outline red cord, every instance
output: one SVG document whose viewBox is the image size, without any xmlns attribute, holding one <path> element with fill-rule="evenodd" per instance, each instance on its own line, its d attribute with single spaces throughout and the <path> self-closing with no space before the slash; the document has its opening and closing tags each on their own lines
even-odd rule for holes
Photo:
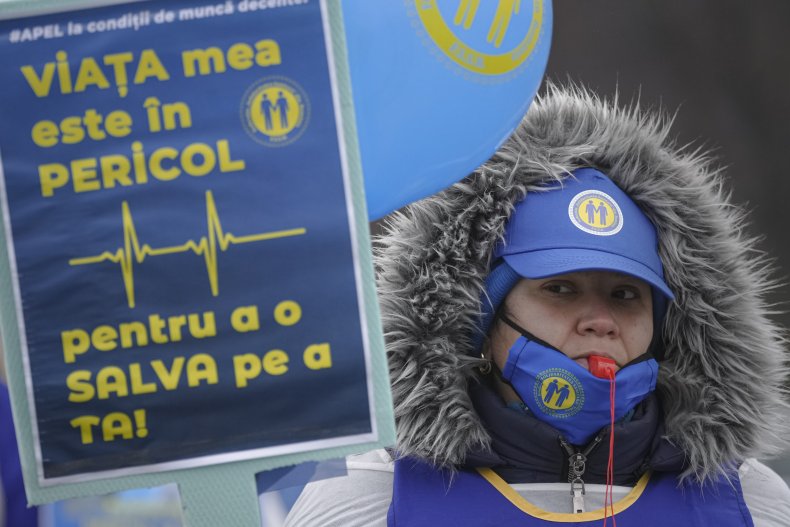
<svg viewBox="0 0 790 527">
<path fill-rule="evenodd" d="M 616 527 L 616 520 L 614 516 L 613 497 L 613 484 L 614 478 L 613 474 L 614 460 L 614 435 L 615 413 L 615 371 L 609 370 L 607 375 L 610 381 L 610 425 L 609 448 L 609 454 L 607 467 L 606 484 L 604 507 L 605 512 L 604 521 L 604 527 L 606 527 L 608 518 L 610 516 L 609 511 L 611 508 L 611 516 L 613 523 L 613 527 Z"/>
</svg>

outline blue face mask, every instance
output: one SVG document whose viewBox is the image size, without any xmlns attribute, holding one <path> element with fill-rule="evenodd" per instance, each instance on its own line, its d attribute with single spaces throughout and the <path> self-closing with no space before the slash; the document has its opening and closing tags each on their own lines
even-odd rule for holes
<svg viewBox="0 0 790 527">
<path fill-rule="evenodd" d="M 508 357 L 502 376 L 513 388 L 535 417 L 558 429 L 568 441 L 576 445 L 586 445 L 597 432 L 610 423 L 610 380 L 597 377 L 558 350 L 542 342 L 520 328 L 522 334 L 509 350 Z M 655 389 L 659 365 L 650 355 L 645 354 L 618 371 L 615 376 L 615 421 L 619 420 Z M 515 329 L 515 324 L 506 320 Z"/>
</svg>

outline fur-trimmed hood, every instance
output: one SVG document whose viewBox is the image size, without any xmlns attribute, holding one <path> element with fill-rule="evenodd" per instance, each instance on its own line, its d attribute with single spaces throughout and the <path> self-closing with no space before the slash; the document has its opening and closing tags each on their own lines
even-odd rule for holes
<svg viewBox="0 0 790 527">
<path fill-rule="evenodd" d="M 493 248 L 502 238 L 505 224 L 515 204 L 531 190 L 553 179 L 563 179 L 579 167 L 597 167 L 629 194 L 657 227 L 666 281 L 677 297 L 665 317 L 663 331 L 666 359 L 661 365 L 658 390 L 663 406 L 667 439 L 686 453 L 688 469 L 684 475 L 704 480 L 734 461 L 774 453 L 784 445 L 787 373 L 783 333 L 770 319 L 766 293 L 774 285 L 769 277 L 770 267 L 743 230 L 743 212 L 731 204 L 720 175 L 705 154 L 677 147 L 668 136 L 670 120 L 640 110 L 636 105 L 623 109 L 582 89 L 550 86 L 546 96 L 537 98 L 516 132 L 489 161 L 469 176 L 438 195 L 413 204 L 388 218 L 383 236 L 377 242 L 378 283 L 392 383 L 400 454 L 422 457 L 442 466 L 459 465 L 473 449 L 487 448 L 490 439 L 466 392 L 479 364 L 479 350 L 472 350 L 472 336 L 478 322 L 481 295 Z"/>
</svg>

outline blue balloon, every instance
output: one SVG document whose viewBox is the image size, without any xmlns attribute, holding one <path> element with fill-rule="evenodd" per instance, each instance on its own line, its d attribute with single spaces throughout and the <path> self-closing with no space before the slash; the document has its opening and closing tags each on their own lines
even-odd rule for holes
<svg viewBox="0 0 790 527">
<path fill-rule="evenodd" d="M 342 4 L 358 133 L 370 220 L 376 219 L 408 203 L 437 192 L 462 178 L 488 159 L 513 131 L 525 113 L 542 79 L 550 49 L 552 13 L 550 0 L 343 0 Z"/>
</svg>

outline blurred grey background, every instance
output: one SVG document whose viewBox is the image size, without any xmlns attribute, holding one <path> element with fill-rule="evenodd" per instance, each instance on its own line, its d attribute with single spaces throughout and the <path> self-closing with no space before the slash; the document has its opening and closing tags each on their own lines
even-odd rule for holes
<svg viewBox="0 0 790 527">
<path fill-rule="evenodd" d="M 786 329 L 790 327 L 790 178 L 787 173 L 790 145 L 790 2 L 783 0 L 759 0 L 751 3 L 732 0 L 664 1 L 641 1 L 609 0 L 583 1 L 554 0 L 554 34 L 546 78 L 557 81 L 574 80 L 603 95 L 619 92 L 621 101 L 628 102 L 638 96 L 642 104 L 678 113 L 673 128 L 676 139 L 712 150 L 733 192 L 733 200 L 751 212 L 751 234 L 763 237 L 758 247 L 774 258 L 782 286 L 769 297 L 784 313 L 775 317 Z M 781 457 L 768 463 L 790 483 L 790 450 Z"/>
</svg>

